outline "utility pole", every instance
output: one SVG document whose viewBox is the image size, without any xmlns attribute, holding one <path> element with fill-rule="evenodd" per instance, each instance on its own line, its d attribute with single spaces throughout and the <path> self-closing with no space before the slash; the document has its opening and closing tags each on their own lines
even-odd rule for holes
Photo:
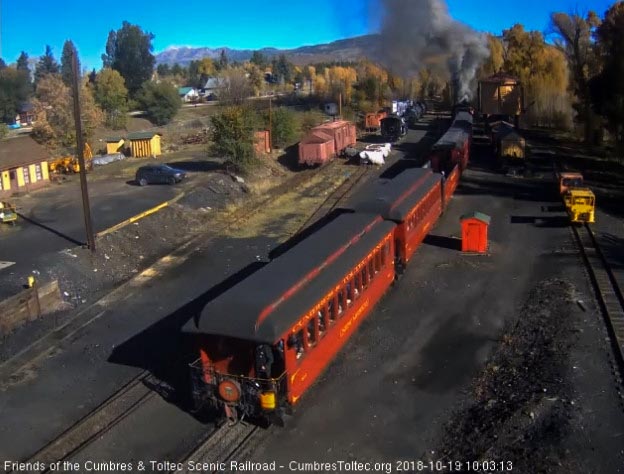
<svg viewBox="0 0 624 474">
<path fill-rule="evenodd" d="M 272 131 L 272 97 L 269 97 L 269 148 L 271 149 L 271 153 L 273 151 L 272 138 L 273 138 Z"/>
<path fill-rule="evenodd" d="M 342 117 L 342 93 L 340 93 L 339 96 L 339 114 L 338 114 L 341 119 Z"/>
<path fill-rule="evenodd" d="M 82 132 L 79 86 L 79 73 L 77 63 L 76 51 L 74 47 L 72 51 L 72 76 L 75 128 L 76 135 L 77 155 L 80 171 L 79 170 L 83 206 L 83 210 L 87 240 L 87 246 L 94 254 L 96 250 L 91 216 L 86 174 L 86 169 L 84 157 L 84 140 Z"/>
</svg>

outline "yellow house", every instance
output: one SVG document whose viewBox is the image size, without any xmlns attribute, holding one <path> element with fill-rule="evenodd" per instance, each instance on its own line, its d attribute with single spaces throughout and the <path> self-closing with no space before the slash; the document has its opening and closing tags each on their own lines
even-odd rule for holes
<svg viewBox="0 0 624 474">
<path fill-rule="evenodd" d="M 125 140 L 120 137 L 110 137 L 106 139 L 106 153 L 108 154 L 123 153 L 123 148 L 125 144 Z"/>
<path fill-rule="evenodd" d="M 128 134 L 128 139 L 130 142 L 132 156 L 137 157 L 148 157 L 161 155 L 161 134 L 154 132 L 137 132 Z"/>
<path fill-rule="evenodd" d="M 28 136 L 21 136 L 0 141 L 0 197 L 8 197 L 18 192 L 27 192 L 44 186 L 49 183 L 48 161 L 50 157 L 47 151 Z"/>
</svg>

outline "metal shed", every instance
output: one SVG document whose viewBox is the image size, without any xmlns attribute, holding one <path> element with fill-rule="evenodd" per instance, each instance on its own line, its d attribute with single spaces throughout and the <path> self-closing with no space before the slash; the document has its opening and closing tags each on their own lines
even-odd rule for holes
<svg viewBox="0 0 624 474">
<path fill-rule="evenodd" d="M 488 228 L 491 222 L 491 217 L 480 212 L 474 212 L 469 214 L 464 215 L 460 217 L 462 233 L 462 252 L 480 253 L 482 254 L 487 252 L 488 248 Z"/>
</svg>

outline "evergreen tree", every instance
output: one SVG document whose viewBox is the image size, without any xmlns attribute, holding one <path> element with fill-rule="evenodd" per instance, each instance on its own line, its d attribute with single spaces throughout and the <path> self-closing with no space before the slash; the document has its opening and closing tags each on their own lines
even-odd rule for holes
<svg viewBox="0 0 624 474">
<path fill-rule="evenodd" d="M 30 71 L 28 61 L 28 55 L 23 50 L 17 60 L 16 67 L 17 70 L 28 72 L 29 76 L 30 75 Z"/>
<path fill-rule="evenodd" d="M 55 74 L 59 72 L 59 65 L 53 55 L 51 47 L 48 45 L 46 45 L 46 49 L 44 55 L 40 57 L 35 70 L 35 84 L 44 76 L 50 74 Z"/>
<path fill-rule="evenodd" d="M 77 65 L 77 69 L 80 75 L 81 68 L 80 67 L 80 62 L 78 57 L 76 48 L 71 40 L 66 40 L 64 44 L 61 59 L 61 74 L 63 81 L 66 85 L 71 86 L 72 82 L 73 75 L 72 70 L 72 54 L 76 54 Z"/>
<path fill-rule="evenodd" d="M 109 67 L 118 71 L 124 79 L 129 92 L 131 96 L 136 95 L 142 87 L 143 83 L 151 79 L 155 62 L 155 58 L 152 53 L 153 49 L 152 42 L 154 35 L 144 31 L 137 25 L 133 25 L 124 20 L 121 29 L 109 33 L 106 48 L 106 53 L 101 56 L 105 67 Z"/>
<path fill-rule="evenodd" d="M 227 69 L 229 62 L 226 53 L 224 49 L 222 49 L 220 55 L 219 59 L 216 65 L 216 69 L 220 71 Z"/>
<path fill-rule="evenodd" d="M 269 63 L 268 59 L 262 52 L 258 51 L 254 51 L 250 60 L 251 63 L 256 65 L 260 68 L 262 69 L 267 67 Z"/>
</svg>

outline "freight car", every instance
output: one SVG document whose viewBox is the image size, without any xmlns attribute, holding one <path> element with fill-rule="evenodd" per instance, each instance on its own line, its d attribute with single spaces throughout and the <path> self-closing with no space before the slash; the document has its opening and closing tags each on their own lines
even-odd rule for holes
<svg viewBox="0 0 624 474">
<path fill-rule="evenodd" d="M 456 185 L 449 188 L 452 176 L 460 177 L 458 164 L 447 178 L 429 169 L 406 170 L 391 180 L 379 180 L 353 197 L 342 209 L 343 213 L 316 232 L 205 306 L 200 316 L 188 322 L 182 330 L 196 340 L 199 357 L 192 365 L 193 396 L 197 411 L 209 406 L 233 421 L 246 417 L 282 424 L 285 416 L 320 375 L 408 263 L 425 236 L 449 202 Z"/>
<path fill-rule="evenodd" d="M 365 115 L 364 123 L 364 127 L 367 132 L 376 132 L 380 130 L 381 126 L 381 120 L 387 117 L 388 113 L 385 111 L 381 110 L 375 113 L 369 113 Z"/>
<path fill-rule="evenodd" d="M 381 120 L 381 135 L 385 141 L 394 142 L 398 141 L 399 139 L 407 134 L 407 127 L 404 120 L 400 117 L 392 115 Z"/>
<path fill-rule="evenodd" d="M 355 145 L 357 140 L 356 135 L 356 129 L 354 124 L 348 121 L 338 120 L 340 121 L 329 122 L 311 129 L 307 136 L 299 142 L 299 164 L 308 166 L 321 165 L 338 156 L 343 155 L 346 149 Z"/>
</svg>

